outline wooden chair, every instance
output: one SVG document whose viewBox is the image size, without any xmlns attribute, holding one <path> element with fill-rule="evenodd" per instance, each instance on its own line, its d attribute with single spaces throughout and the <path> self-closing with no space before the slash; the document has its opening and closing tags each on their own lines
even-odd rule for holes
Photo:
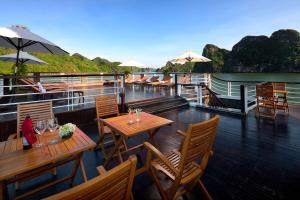
<svg viewBox="0 0 300 200">
<path fill-rule="evenodd" d="M 141 73 L 140 79 L 134 82 L 136 84 L 142 84 L 147 83 L 145 82 L 149 79 L 148 78 L 146 75 L 142 74 Z"/>
<path fill-rule="evenodd" d="M 146 166 L 158 189 L 162 198 L 166 200 L 175 199 L 187 192 L 188 192 L 197 184 L 198 184 L 208 199 L 212 199 L 208 192 L 199 178 L 202 176 L 207 165 L 209 159 L 212 154 L 212 147 L 216 134 L 217 127 L 219 122 L 219 116 L 215 116 L 209 120 L 195 124 L 190 124 L 185 134 L 181 131 L 176 131 L 184 137 L 181 147 L 179 151 L 175 150 L 172 151 L 166 155 L 164 155 L 150 143 L 146 142 L 144 144 L 148 150 Z M 161 172 L 173 182 L 170 187 L 164 189 L 157 175 L 157 172 Z M 157 159 L 152 160 L 153 154 Z"/>
<path fill-rule="evenodd" d="M 106 171 L 103 166 L 98 167 L 97 169 L 100 175 L 92 179 L 87 182 L 47 198 L 44 200 L 88 200 L 92 199 L 105 200 L 129 200 L 131 197 L 133 200 L 132 191 L 131 193 L 134 178 L 135 174 L 136 164 L 137 160 L 135 156 L 130 156 L 128 160 L 114 168 L 109 171 Z"/>
<path fill-rule="evenodd" d="M 47 120 L 53 118 L 53 116 L 52 101 L 46 101 L 48 102 L 36 103 L 31 103 L 19 104 L 17 107 L 17 129 L 16 138 L 20 139 L 21 128 L 24 121 L 27 115 L 31 116 L 32 122 L 34 127 L 36 123 L 36 122 L 42 120 Z M 56 175 L 56 169 L 53 169 L 49 171 L 54 175 Z M 16 189 L 19 189 L 20 183 L 21 182 L 16 182 Z"/>
<path fill-rule="evenodd" d="M 160 86 L 167 87 L 171 87 L 175 85 L 175 84 L 171 82 L 172 78 L 173 77 L 169 75 L 165 75 L 160 83 Z"/>
<path fill-rule="evenodd" d="M 117 101 L 117 96 L 115 95 L 110 95 L 106 96 L 102 95 L 100 96 L 96 96 L 96 109 L 97 119 L 99 138 L 96 148 L 97 149 L 100 147 L 105 158 L 106 159 L 108 155 L 106 152 L 105 147 L 106 144 L 104 140 L 107 135 L 111 135 L 113 140 L 112 140 L 107 143 L 112 143 L 112 141 L 115 145 L 116 140 L 115 136 L 112 132 L 110 128 L 108 126 L 104 126 L 103 122 L 100 120 L 103 118 L 115 116 L 119 116 L 120 115 Z M 123 147 L 127 148 L 126 142 L 124 140 L 123 143 Z M 119 159 L 121 159 L 119 154 Z"/>
<path fill-rule="evenodd" d="M 288 111 L 289 113 L 289 108 L 287 96 L 288 91 L 286 89 L 286 83 L 282 82 L 273 82 L 274 93 L 277 95 L 277 106 L 276 104 L 277 109 L 282 109 L 280 110 Z"/>
<path fill-rule="evenodd" d="M 33 103 L 19 104 L 17 107 L 17 138 L 20 138 L 20 134 L 22 125 L 27 115 L 30 115 L 31 118 L 33 123 L 33 126 L 35 126 L 36 122 L 42 120 L 47 120 L 53 118 L 52 101 L 46 101 L 48 102 L 37 103 Z"/>
<path fill-rule="evenodd" d="M 256 116 L 262 116 L 275 118 L 276 117 L 277 101 L 278 101 L 276 97 L 274 95 L 274 89 L 272 84 L 257 84 L 256 87 L 256 98 L 257 102 L 256 111 Z"/>
</svg>

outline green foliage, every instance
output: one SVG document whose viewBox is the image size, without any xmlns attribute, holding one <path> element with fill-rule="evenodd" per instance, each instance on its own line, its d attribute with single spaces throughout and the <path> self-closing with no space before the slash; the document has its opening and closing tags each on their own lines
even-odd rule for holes
<svg viewBox="0 0 300 200">
<path fill-rule="evenodd" d="M 221 72 L 223 66 L 224 66 L 226 58 L 227 59 L 230 52 L 231 51 L 229 51 L 225 49 L 221 49 L 218 47 L 212 44 L 208 44 L 204 47 L 203 52 L 203 56 L 204 56 L 211 59 L 213 61 L 209 63 L 201 63 L 201 65 L 197 64 L 194 69 L 194 71 L 199 71 L 199 69 L 195 69 L 200 67 L 206 70 L 209 70 L 215 72 Z"/>
<path fill-rule="evenodd" d="M 131 71 L 127 69 L 125 70 L 124 71 L 125 77 L 127 78 L 131 72 Z"/>
<path fill-rule="evenodd" d="M 170 72 L 189 72 L 193 70 L 195 63 L 191 63 L 189 62 L 182 64 L 177 63 L 173 64 L 172 62 L 167 62 L 165 66 L 160 69 L 159 71 L 163 72 L 164 70 L 168 70 Z"/>
<path fill-rule="evenodd" d="M 92 60 L 89 59 L 77 53 L 73 54 L 72 56 L 66 55 L 56 55 L 44 53 L 30 53 L 33 55 L 46 62 L 48 64 L 40 65 L 36 65 L 30 64 L 26 65 L 21 73 L 37 72 L 54 72 L 71 73 L 75 73 L 86 72 L 84 73 L 92 72 L 115 73 L 119 73 L 135 71 L 135 72 L 140 71 L 144 71 L 148 69 L 141 69 L 136 67 L 130 68 L 132 67 L 119 67 L 120 62 L 111 62 L 105 59 L 98 57 Z M 8 62 L 4 62 L 0 61 L 0 74 L 13 74 L 14 70 L 13 69 L 14 63 Z M 0 48 L 0 55 L 15 53 L 15 50 L 12 49 Z"/>
<path fill-rule="evenodd" d="M 27 75 L 28 71 L 27 70 L 27 66 L 24 64 L 19 64 L 17 71 L 17 75 L 16 73 L 17 76 L 22 76 Z M 15 68 L 15 63 L 12 67 L 12 71 L 14 72 Z"/>
</svg>

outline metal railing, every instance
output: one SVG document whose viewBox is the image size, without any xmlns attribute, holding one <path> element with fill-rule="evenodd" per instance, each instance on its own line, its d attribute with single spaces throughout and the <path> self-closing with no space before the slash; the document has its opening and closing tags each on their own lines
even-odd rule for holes
<svg viewBox="0 0 300 200">
<path fill-rule="evenodd" d="M 220 98 L 229 99 L 239 101 L 240 105 L 238 111 L 247 114 L 251 110 L 256 107 L 256 89 L 255 87 L 257 83 L 261 83 L 261 81 L 229 81 L 220 79 L 210 74 L 192 74 L 192 80 L 196 80 L 191 82 L 192 85 L 187 86 L 179 83 L 177 87 L 178 95 L 183 97 L 190 101 L 192 106 L 196 105 L 202 106 L 206 106 L 202 103 L 205 96 L 203 93 L 203 85 L 207 86 L 210 90 L 217 94 L 217 97 Z M 289 104 L 300 104 L 300 83 L 296 82 L 286 82 L 286 89 L 288 92 L 288 96 L 287 96 Z M 188 93 L 187 91 L 184 87 L 188 87 Z M 231 111 L 235 109 L 230 108 Z"/>
<path fill-rule="evenodd" d="M 17 84 L 13 85 L 11 84 L 16 77 L 12 76 L 0 76 L 0 119 L 6 118 L 9 115 L 14 115 L 18 104 L 27 103 L 34 103 L 52 100 L 54 112 L 68 111 L 90 107 L 94 106 L 95 100 L 95 96 L 112 94 L 117 95 L 121 93 L 124 89 L 124 83 L 125 79 L 123 74 L 72 74 L 70 75 L 51 75 L 31 76 L 17 77 Z"/>
<path fill-rule="evenodd" d="M 17 105 L 23 103 L 30 103 L 53 100 L 54 110 L 63 111 L 69 111 L 82 108 L 93 107 L 95 96 L 99 95 L 118 94 L 124 90 L 125 86 L 125 74 L 76 74 L 66 75 L 62 74 L 58 75 L 52 74 L 48 75 L 44 74 L 40 76 L 34 76 L 18 77 L 19 80 L 16 85 L 12 85 L 12 80 L 17 77 L 11 76 L 0 76 L 0 120 L 11 114 L 15 114 Z M 207 94 L 204 93 L 204 86 L 218 98 L 226 98 L 239 101 L 241 105 L 238 109 L 243 113 L 247 113 L 256 106 L 256 91 L 255 86 L 259 81 L 229 81 L 218 78 L 211 74 L 187 73 L 171 73 L 172 78 L 171 81 L 175 87 L 175 94 L 186 98 L 192 106 L 206 106 L 206 100 Z M 287 82 L 286 88 L 288 91 L 288 104 L 300 104 L 300 83 L 292 82 Z M 139 76 L 144 73 L 149 79 L 153 76 L 159 76 L 159 80 L 163 80 L 164 75 L 160 72 L 135 72 L 132 76 Z M 46 90 L 46 92 L 39 91 L 38 81 Z M 21 79 L 30 80 L 30 82 L 21 81 Z M 147 90 L 147 92 L 153 92 L 156 90 Z M 170 87 L 172 91 L 174 87 Z"/>
</svg>

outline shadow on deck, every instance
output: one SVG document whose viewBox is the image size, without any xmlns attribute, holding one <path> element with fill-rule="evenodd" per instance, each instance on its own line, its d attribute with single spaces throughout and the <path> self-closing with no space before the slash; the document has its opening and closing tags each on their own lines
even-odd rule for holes
<svg viewBox="0 0 300 200">
<path fill-rule="evenodd" d="M 214 146 L 214 154 L 210 160 L 206 171 L 202 179 L 208 190 L 214 199 L 295 199 L 299 194 L 300 172 L 300 136 L 299 132 L 300 128 L 300 107 L 291 107 L 291 114 L 278 114 L 276 120 L 262 118 L 260 119 L 255 118 L 252 110 L 245 119 L 225 114 L 219 114 L 221 117 L 220 125 Z M 185 130 L 189 123 L 195 123 L 212 117 L 215 113 L 210 113 L 205 111 L 192 108 L 187 109 L 173 110 L 159 115 L 175 121 L 172 126 L 164 127 L 158 132 L 155 139 L 161 151 L 166 152 L 174 148 L 178 148 L 182 138 L 175 133 L 177 129 Z M 147 174 L 143 174 L 135 178 L 134 191 L 135 199 L 160 199 L 158 192 L 150 178 Z M 89 179 L 97 175 L 96 166 L 103 164 L 101 152 L 95 152 L 91 151 L 84 154 L 84 161 Z M 64 183 L 38 193 L 27 199 L 39 199 L 69 188 L 69 183 Z M 96 141 L 98 137 L 96 124 L 82 127 L 82 130 L 86 132 L 90 137 Z M 51 175 L 44 176 L 22 184 L 21 189 L 23 189 L 42 182 L 48 179 Z M 58 169 L 58 176 L 61 176 L 69 172 L 73 164 L 69 164 Z M 129 144 L 141 143 L 146 138 L 146 134 L 129 139 Z M 187 195 L 187 199 L 198 199 L 201 195 L 196 188 L 191 194 Z M 79 172 L 74 184 L 82 184 L 82 178 Z M 144 158 L 146 154 L 144 151 L 139 153 Z M 11 196 L 14 186 L 10 185 L 10 190 Z M 109 167 L 112 167 L 118 163 L 114 161 Z"/>
</svg>

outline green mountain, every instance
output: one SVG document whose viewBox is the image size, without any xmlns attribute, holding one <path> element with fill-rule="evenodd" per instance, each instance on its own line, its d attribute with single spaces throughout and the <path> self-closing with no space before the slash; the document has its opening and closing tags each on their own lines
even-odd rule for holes
<svg viewBox="0 0 300 200">
<path fill-rule="evenodd" d="M 282 29 L 274 32 L 270 37 L 264 36 L 247 36 L 241 39 L 238 43 L 234 45 L 231 51 L 225 50 L 213 45 L 206 45 L 203 51 L 203 55 L 211 59 L 210 66 L 213 72 L 284 72 L 300 72 L 300 34 L 298 31 L 290 29 Z M 194 67 L 194 71 L 200 71 L 202 66 L 200 65 Z"/>
<path fill-rule="evenodd" d="M 105 59 L 98 57 L 92 60 L 89 59 L 77 53 L 71 55 L 57 55 L 42 53 L 31 53 L 31 54 L 48 63 L 44 65 L 34 65 L 30 64 L 26 65 L 22 68 L 22 73 L 37 72 L 51 72 L 74 73 L 84 73 L 101 72 L 106 73 L 123 72 L 127 73 L 132 72 L 130 67 L 119 67 L 120 62 L 111 62 Z M 0 74 L 13 74 L 13 69 L 14 63 L 0 61 Z M 3 48 L 0 48 L 0 55 L 10 54 L 11 53 L 15 53 L 15 50 Z M 133 71 L 144 71 L 148 69 L 141 69 L 133 67 L 132 70 Z"/>
<path fill-rule="evenodd" d="M 300 72 L 300 34 L 298 31 L 290 29 L 282 29 L 274 32 L 270 37 L 264 36 L 247 36 L 241 39 L 238 43 L 234 45 L 231 51 L 220 48 L 212 44 L 208 44 L 204 47 L 202 55 L 212 60 L 212 62 L 206 63 L 187 63 L 182 65 L 178 64 L 173 64 L 169 62 L 162 68 L 158 71 L 171 72 L 177 71 L 180 72 L 189 72 L 190 70 L 193 72 L 229 72 L 227 73 L 236 72 Z"/>
</svg>

